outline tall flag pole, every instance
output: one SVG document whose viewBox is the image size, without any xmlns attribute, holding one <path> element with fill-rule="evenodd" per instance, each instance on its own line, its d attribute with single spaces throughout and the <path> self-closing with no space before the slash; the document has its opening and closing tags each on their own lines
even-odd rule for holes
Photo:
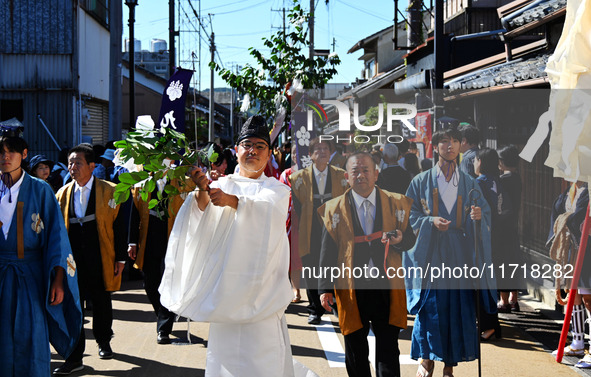
<svg viewBox="0 0 591 377">
<path fill-rule="evenodd" d="M 583 225 L 580 244 L 574 270 L 574 273 L 571 285 L 571 289 L 565 315 L 557 352 L 556 361 L 560 363 L 562 360 L 565 346 L 570 324 L 576 293 L 585 255 L 587 243 L 590 233 L 591 224 L 590 217 L 590 203 L 588 206 L 586 216 Z"/>
</svg>

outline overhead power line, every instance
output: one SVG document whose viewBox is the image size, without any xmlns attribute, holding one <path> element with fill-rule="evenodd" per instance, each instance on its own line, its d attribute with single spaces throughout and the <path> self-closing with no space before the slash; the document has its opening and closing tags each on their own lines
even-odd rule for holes
<svg viewBox="0 0 591 377">
<path fill-rule="evenodd" d="M 189 20 L 188 23 L 193 27 L 195 32 L 199 33 L 199 36 L 203 42 L 204 41 L 206 44 L 210 44 L 210 40 L 204 38 L 199 32 L 198 27 L 194 25 L 186 11 L 185 12 L 184 8 L 181 8 L 181 9 L 185 15 L 185 17 Z M 207 36 L 207 31 L 206 34 Z M 199 19 L 198 20 L 199 22 Z"/>
<path fill-rule="evenodd" d="M 225 37 L 244 36 L 253 35 L 267 33 L 270 31 L 268 30 L 261 30 L 263 31 L 258 31 L 254 32 L 246 33 L 228 34 L 218 35 L 218 37 Z"/>
<path fill-rule="evenodd" d="M 270 1 L 268 0 L 264 0 L 260 2 L 253 5 L 252 5 L 242 8 L 230 11 L 214 13 L 217 15 L 221 15 L 233 13 L 238 12 L 245 10 L 254 8 L 265 3 L 267 3 Z"/>
<path fill-rule="evenodd" d="M 237 4 L 243 4 L 246 2 L 243 0 L 239 0 L 234 2 L 233 2 L 221 5 L 220 5 L 205 9 L 202 11 L 211 11 L 209 10 L 220 8 Z"/>
<path fill-rule="evenodd" d="M 338 2 L 358 11 L 374 17 L 387 22 L 391 22 L 394 20 L 390 19 L 387 19 L 376 14 L 358 7 L 348 3 L 342 0 L 341 0 Z"/>
<path fill-rule="evenodd" d="M 201 18 L 197 11 L 195 9 L 191 1 L 192 0 L 188 0 L 188 3 L 192 10 L 199 24 L 205 33 L 208 34 L 208 32 L 205 28 L 201 21 Z"/>
</svg>

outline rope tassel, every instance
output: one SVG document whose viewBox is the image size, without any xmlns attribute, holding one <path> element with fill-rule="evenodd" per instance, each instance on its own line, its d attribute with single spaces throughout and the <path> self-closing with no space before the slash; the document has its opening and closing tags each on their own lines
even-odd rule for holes
<svg viewBox="0 0 591 377">
<path fill-rule="evenodd" d="M 10 189 L 14 184 L 13 178 L 12 177 L 11 172 L 5 172 L 7 173 L 2 173 L 0 176 L 0 182 L 1 180 L 2 184 L 0 187 L 0 201 L 8 192 L 9 198 L 9 203 L 12 203 L 11 191 Z"/>
</svg>

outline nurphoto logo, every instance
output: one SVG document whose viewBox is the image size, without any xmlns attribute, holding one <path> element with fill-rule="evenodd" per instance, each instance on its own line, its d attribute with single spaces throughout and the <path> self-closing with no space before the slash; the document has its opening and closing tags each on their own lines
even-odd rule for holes
<svg viewBox="0 0 591 377">
<path fill-rule="evenodd" d="M 399 121 L 411 131 L 416 132 L 417 130 L 409 120 L 416 118 L 417 112 L 415 105 L 402 103 L 386 103 L 386 123 L 388 132 L 392 132 L 392 126 L 395 121 Z M 338 100 L 321 100 L 320 105 L 332 105 L 336 107 L 339 118 L 339 131 L 351 131 L 351 115 L 348 105 Z M 378 119 L 376 125 L 362 125 L 359 119 L 359 105 L 356 101 L 353 105 L 353 123 L 357 129 L 367 132 L 377 131 L 382 127 L 384 120 L 384 103 L 378 103 Z M 326 120 L 327 118 L 323 108 L 314 101 L 310 101 L 314 104 L 308 104 L 307 117 L 307 130 L 313 131 L 313 117 L 315 111 L 318 115 L 321 110 Z M 399 113 L 402 109 L 406 113 Z"/>
</svg>

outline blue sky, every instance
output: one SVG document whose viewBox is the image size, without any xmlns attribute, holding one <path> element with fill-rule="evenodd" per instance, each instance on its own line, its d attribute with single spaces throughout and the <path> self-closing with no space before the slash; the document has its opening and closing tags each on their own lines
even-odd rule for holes
<svg viewBox="0 0 591 377">
<path fill-rule="evenodd" d="M 247 63 L 254 64 L 254 60 L 248 53 L 248 47 L 254 47 L 259 49 L 265 54 L 261 38 L 270 36 L 283 24 L 281 8 L 290 6 L 291 1 L 279 0 L 201 0 L 201 12 L 203 25 L 208 34 L 213 27 L 218 54 L 215 59 L 225 67 L 240 66 Z M 315 48 L 333 50 L 333 37 L 336 42 L 335 49 L 342 61 L 338 68 L 339 73 L 331 82 L 350 83 L 360 76 L 362 65 L 358 59 L 363 52 L 359 51 L 352 54 L 346 52 L 358 41 L 384 28 L 392 25 L 394 14 L 394 0 L 366 0 L 361 2 L 354 0 L 331 0 L 327 6 L 324 0 L 316 0 Z M 151 38 L 158 38 L 168 40 L 168 0 L 140 0 L 136 10 L 135 38 L 141 40 L 143 49 L 149 49 Z M 199 8 L 199 0 L 182 0 L 180 8 L 176 2 L 176 27 L 182 31 L 177 46 L 177 55 L 180 48 L 181 67 L 191 69 L 194 63 L 198 72 L 199 36 L 195 31 L 199 26 L 195 20 L 189 2 L 198 12 Z M 209 88 L 209 72 L 207 64 L 210 59 L 209 47 L 207 41 L 209 37 L 202 29 L 201 56 L 202 90 Z M 123 5 L 123 28 L 124 38 L 128 37 L 128 7 Z M 228 85 L 216 75 L 214 87 L 219 88 Z M 302 1 L 304 7 L 309 9 L 309 1 Z M 196 53 L 195 58 L 191 59 L 192 52 Z M 191 24 L 186 16 L 191 15 Z M 178 22 L 179 12 L 182 22 Z"/>
</svg>

